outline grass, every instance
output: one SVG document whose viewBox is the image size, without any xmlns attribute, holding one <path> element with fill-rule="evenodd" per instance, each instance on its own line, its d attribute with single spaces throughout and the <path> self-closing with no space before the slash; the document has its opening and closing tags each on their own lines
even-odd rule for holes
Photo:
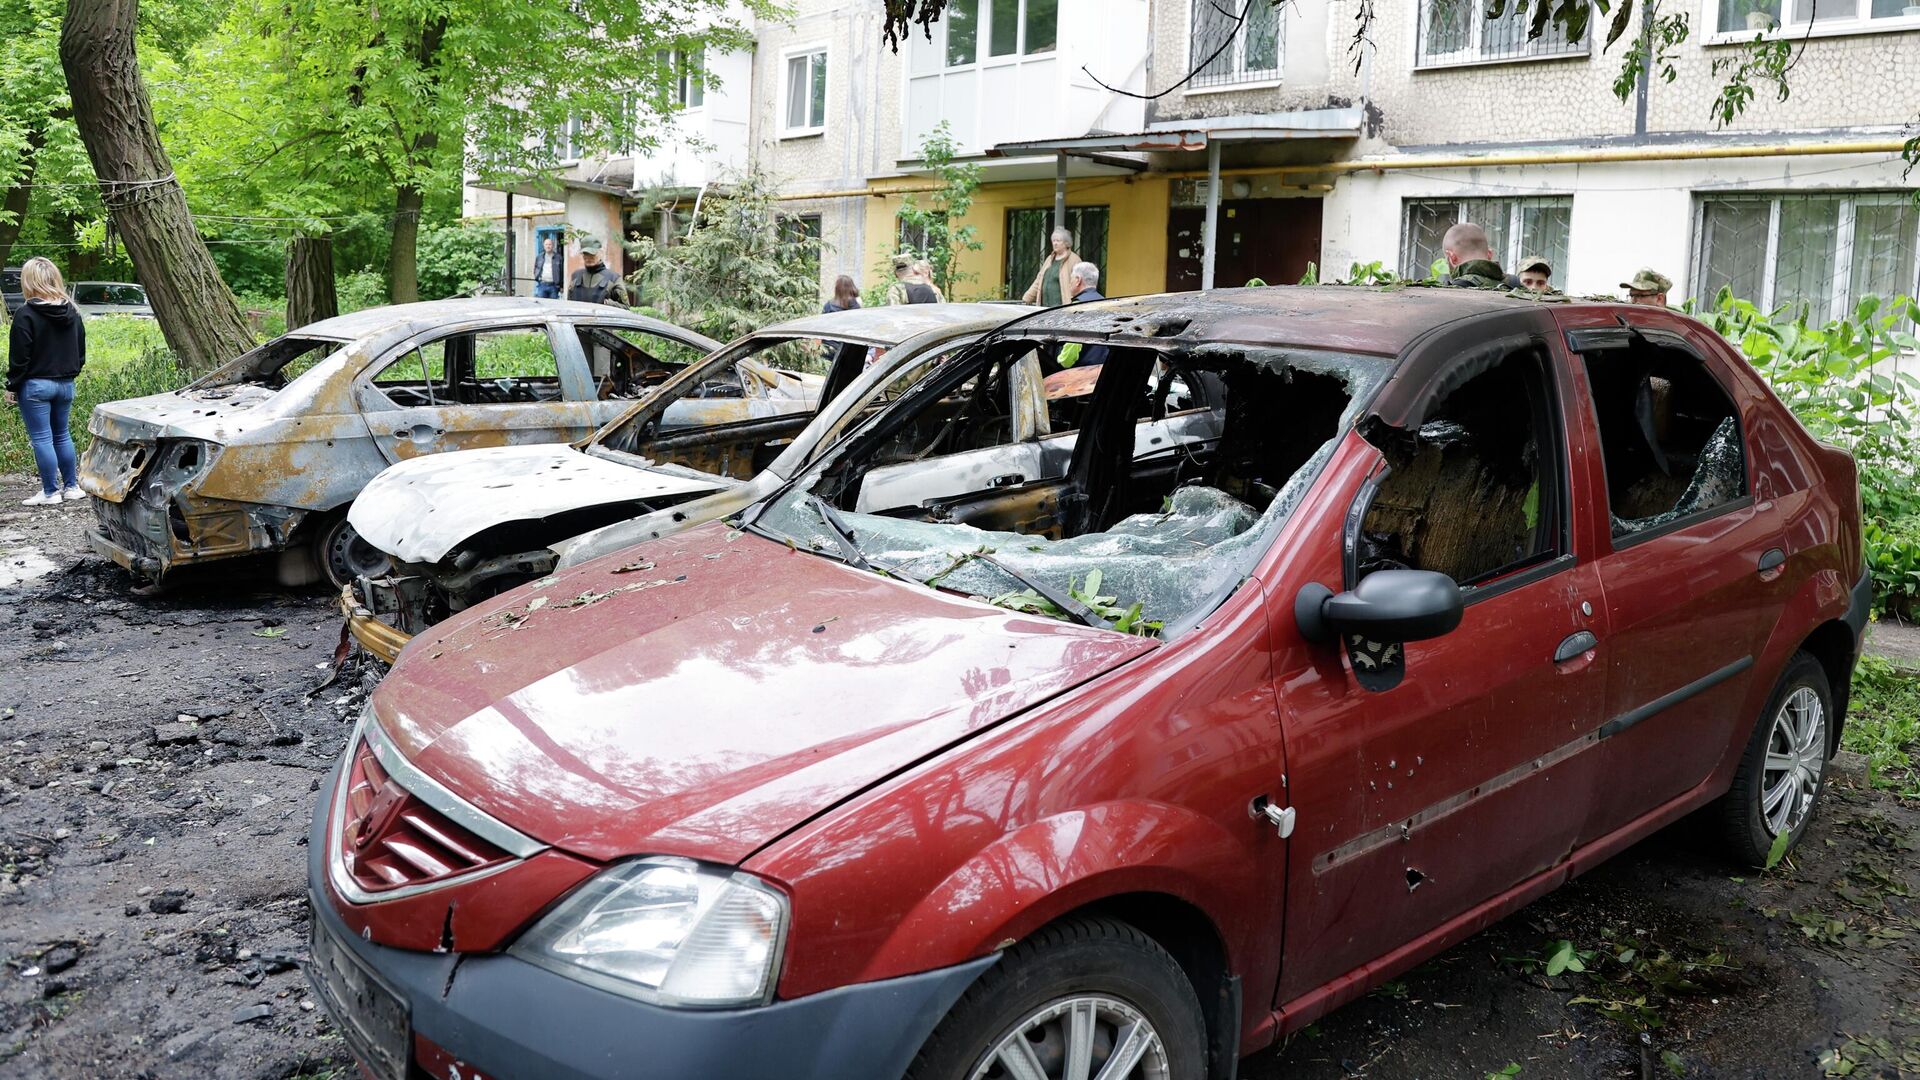
<svg viewBox="0 0 1920 1080">
<path fill-rule="evenodd" d="M 157 324 L 153 320 L 119 316 L 106 316 L 87 321 L 87 362 L 76 382 L 76 398 L 69 422 L 77 451 L 86 447 L 86 421 L 96 403 L 162 393 L 184 384 L 186 380 L 166 347 Z M 0 472 L 32 471 L 35 467 L 19 408 L 10 406 L 0 410 Z"/>
<path fill-rule="evenodd" d="M 1920 771 L 1915 768 L 1914 755 L 1920 754 L 1920 673 L 1898 667 L 1883 658 L 1870 656 L 1861 659 L 1853 678 L 1851 703 L 1843 737 L 1843 748 L 1863 754 L 1868 760 L 1869 784 L 1907 798 L 1920 798 Z"/>
</svg>

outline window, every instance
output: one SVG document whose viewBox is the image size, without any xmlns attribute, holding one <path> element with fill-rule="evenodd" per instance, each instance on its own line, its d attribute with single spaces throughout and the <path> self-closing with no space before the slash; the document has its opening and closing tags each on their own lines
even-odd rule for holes
<svg viewBox="0 0 1920 1080">
<path fill-rule="evenodd" d="M 473 355 L 473 377 L 480 382 L 509 381 L 524 383 L 530 380 L 551 384 L 556 399 L 558 395 L 558 365 L 547 332 L 542 328 L 516 328 L 507 330 L 480 333 L 474 336 Z"/>
<path fill-rule="evenodd" d="M 1442 243 L 1447 229 L 1458 222 L 1476 222 L 1486 230 L 1492 250 L 1503 267 L 1512 268 L 1524 257 L 1540 255 L 1552 265 L 1554 283 L 1562 284 L 1569 280 L 1568 254 L 1572 196 L 1518 198 L 1410 199 L 1405 201 L 1405 226 L 1403 232 L 1402 273 L 1409 278 L 1425 278 L 1434 262 L 1445 258 Z"/>
<path fill-rule="evenodd" d="M 1613 535 L 1618 540 L 1652 532 L 1670 524 L 1731 506 L 1748 493 L 1741 432 L 1728 394 L 1699 359 L 1684 349 L 1621 335 L 1582 354 L 1600 434 Z"/>
<path fill-rule="evenodd" d="M 1285 47 L 1285 7 L 1263 0 L 1239 0 L 1244 5 L 1245 19 L 1243 27 L 1232 0 L 1191 0 L 1189 66 L 1197 71 L 1189 86 L 1200 88 L 1280 79 Z"/>
<path fill-rule="evenodd" d="M 785 215 L 781 220 L 782 236 L 788 244 L 798 244 L 802 246 L 802 254 L 813 276 L 818 277 L 820 270 L 823 230 L 823 218 L 821 214 Z"/>
<path fill-rule="evenodd" d="M 595 382 L 596 395 L 600 400 L 637 398 L 701 357 L 697 350 L 667 338 L 634 328 L 611 326 L 579 326 L 576 333 Z"/>
<path fill-rule="evenodd" d="M 1007 217 L 1007 237 L 1004 296 L 1019 299 L 1033 281 L 1043 259 L 1049 256 L 1053 218 L 1051 208 L 1009 209 Z M 1067 207 L 1066 226 L 1073 235 L 1073 250 L 1084 260 L 1102 269 L 1102 293 L 1107 291 L 1105 273 L 1107 269 L 1109 208 L 1105 206 Z"/>
<path fill-rule="evenodd" d="M 958 67 L 972 64 L 981 59 L 979 52 L 984 22 L 988 58 L 995 58 L 1053 52 L 1057 43 L 1057 0 L 957 0 L 947 6 L 945 21 L 945 67 Z"/>
<path fill-rule="evenodd" d="M 684 109 L 701 108 L 704 103 L 704 57 L 702 52 L 687 53 L 681 50 L 658 50 L 656 54 L 656 62 L 666 73 L 663 85 L 666 98 L 665 105 Z"/>
<path fill-rule="evenodd" d="M 1534 6 L 1509 3 L 1500 20 L 1487 20 L 1484 6 L 1473 0 L 1420 0 L 1415 67 L 1434 67 L 1478 63 L 1587 55 L 1596 26 L 1592 23 L 1579 42 L 1568 40 L 1560 24 L 1550 23 L 1538 39 L 1528 37 Z"/>
<path fill-rule="evenodd" d="M 912 222 L 903 217 L 896 216 L 896 252 L 910 252 L 919 256 L 926 257 L 931 253 L 936 242 L 927 224 Z"/>
<path fill-rule="evenodd" d="M 1916 247 L 1920 247 L 1920 217 L 1908 193 L 1889 192 L 1842 195 L 1768 195 L 1710 196 L 1701 198 L 1696 231 L 1695 296 L 1707 300 L 1723 288 L 1768 310 L 1795 304 L 1810 322 L 1822 322 L 1852 309 L 1865 295 L 1912 295 L 1916 287 Z"/>
<path fill-rule="evenodd" d="M 1745 40 L 1752 32 L 1776 29 L 1784 25 L 1805 32 L 1809 25 L 1821 32 L 1867 32 L 1879 30 L 1909 29 L 1920 24 L 1920 15 L 1908 14 L 1914 9 L 1911 0 L 1712 0 L 1708 7 L 1716 21 L 1714 29 L 1721 35 L 1739 34 Z"/>
<path fill-rule="evenodd" d="M 1564 553 L 1564 502 L 1561 493 L 1559 425 L 1547 363 L 1538 351 L 1515 351 L 1452 391 L 1424 416 L 1418 431 L 1383 434 L 1389 470 L 1368 505 L 1356 544 L 1356 576 L 1381 569 L 1409 568 L 1441 572 L 1469 587 Z"/>
<path fill-rule="evenodd" d="M 562 395 L 558 375 L 558 365 L 545 327 L 535 326 L 446 336 L 400 354 L 373 376 L 373 382 L 392 402 L 403 407 L 454 404 L 492 404 L 560 400 Z"/>
<path fill-rule="evenodd" d="M 978 58 L 978 30 L 982 0 L 955 0 L 946 8 L 946 67 L 957 67 L 974 63 Z"/>
<path fill-rule="evenodd" d="M 783 112 L 784 134 L 790 137 L 817 134 L 824 131 L 826 106 L 827 52 L 823 47 L 792 54 L 785 57 L 785 68 Z"/>
<path fill-rule="evenodd" d="M 590 124 L 584 117 L 570 116 L 567 120 L 558 142 L 561 161 L 578 161 L 586 156 L 585 136 Z"/>
</svg>

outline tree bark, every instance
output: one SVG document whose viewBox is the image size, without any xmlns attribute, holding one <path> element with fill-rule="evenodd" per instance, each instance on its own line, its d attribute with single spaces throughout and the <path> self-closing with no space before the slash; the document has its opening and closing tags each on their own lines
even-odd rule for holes
<svg viewBox="0 0 1920 1080">
<path fill-rule="evenodd" d="M 389 263 L 390 294 L 393 303 L 409 303 L 419 300 L 417 269 L 417 242 L 423 197 L 419 188 L 407 184 L 396 187 L 396 198 Z"/>
<path fill-rule="evenodd" d="M 0 265 L 11 264 L 11 250 L 19 235 L 29 206 L 33 180 L 36 171 L 38 154 L 45 144 L 46 130 L 43 124 L 29 129 L 19 174 L 13 185 L 6 188 L 4 198 L 0 198 Z"/>
<path fill-rule="evenodd" d="M 169 347 L 190 371 L 205 370 L 251 348 L 253 344 L 232 293 L 225 284 L 193 222 L 181 188 L 158 137 L 149 99 L 137 67 L 135 40 L 138 0 L 69 0 L 60 38 L 60 56 L 73 104 L 74 118 L 108 207 Z"/>
<path fill-rule="evenodd" d="M 294 236 L 289 243 L 285 276 L 285 289 L 287 301 L 286 324 L 289 331 L 338 314 L 331 235 L 317 236 Z"/>
</svg>

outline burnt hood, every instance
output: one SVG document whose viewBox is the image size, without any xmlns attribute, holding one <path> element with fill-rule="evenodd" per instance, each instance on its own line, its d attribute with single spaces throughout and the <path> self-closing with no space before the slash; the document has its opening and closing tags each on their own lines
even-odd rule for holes
<svg viewBox="0 0 1920 1080">
<path fill-rule="evenodd" d="M 373 698 L 374 714 L 404 755 L 473 806 L 542 842 L 598 861 L 644 853 L 678 854 L 733 865 L 801 823 L 903 768 L 1156 648 L 1154 641 L 1021 614 L 845 566 L 818 555 L 715 524 L 581 565 L 470 610 L 414 639 Z"/>
</svg>

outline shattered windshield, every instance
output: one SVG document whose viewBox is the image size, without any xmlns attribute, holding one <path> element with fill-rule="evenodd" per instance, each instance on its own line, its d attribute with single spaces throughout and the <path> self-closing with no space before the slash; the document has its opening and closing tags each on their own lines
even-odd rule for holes
<svg viewBox="0 0 1920 1080">
<path fill-rule="evenodd" d="M 865 488 L 888 470 L 906 431 L 940 431 L 939 414 L 979 372 L 991 372 L 994 357 L 1032 349 L 1032 342 L 1001 342 L 917 385 L 897 406 L 844 439 L 841 449 L 751 518 L 754 529 L 831 558 L 1016 609 L 1139 634 L 1176 633 L 1211 610 L 1238 586 L 1317 475 L 1359 406 L 1391 369 L 1385 357 L 1216 345 L 1163 353 L 1132 347 L 1109 346 L 1070 446 L 1071 461 L 1059 474 L 1032 480 L 1017 473 L 981 476 L 963 493 L 913 501 L 865 497 Z"/>
</svg>

